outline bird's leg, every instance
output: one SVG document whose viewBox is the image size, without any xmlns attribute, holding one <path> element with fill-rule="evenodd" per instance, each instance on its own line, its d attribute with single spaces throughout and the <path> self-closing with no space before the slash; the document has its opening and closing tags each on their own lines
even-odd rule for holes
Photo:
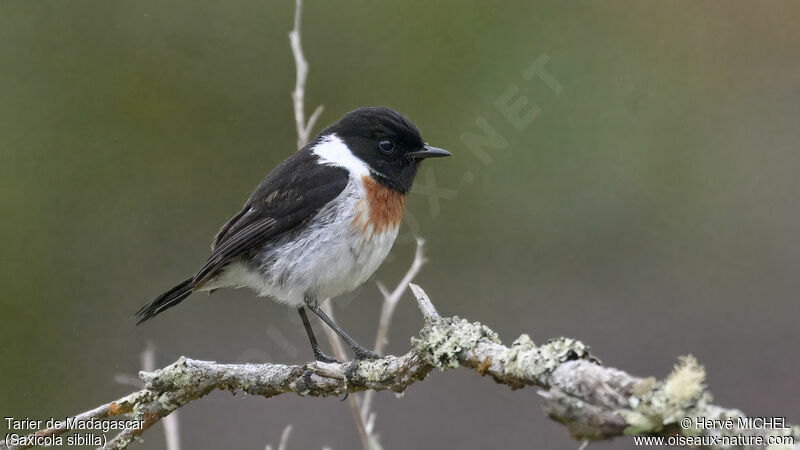
<svg viewBox="0 0 800 450">
<path fill-rule="evenodd" d="M 334 331 L 339 335 L 352 350 L 354 353 L 354 357 L 356 360 L 369 359 L 377 359 L 382 358 L 382 356 L 365 348 L 359 344 L 348 335 L 328 316 L 317 306 L 308 306 L 312 311 Z"/>
<path fill-rule="evenodd" d="M 315 359 L 318 361 L 328 363 L 339 363 L 336 359 L 328 356 L 323 353 L 320 349 L 305 311 L 304 307 L 298 308 L 298 312 L 301 317 L 304 326 L 311 344 Z"/>
</svg>

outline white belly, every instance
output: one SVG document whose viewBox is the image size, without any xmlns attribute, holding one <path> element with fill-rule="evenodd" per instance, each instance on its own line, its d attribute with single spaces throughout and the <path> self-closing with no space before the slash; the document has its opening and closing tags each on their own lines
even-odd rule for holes
<svg viewBox="0 0 800 450">
<path fill-rule="evenodd" d="M 261 296 L 269 296 L 280 302 L 296 307 L 347 293 L 365 282 L 377 269 L 387 256 L 397 235 L 398 225 L 391 226 L 381 232 L 373 232 L 372 224 L 365 227 L 357 226 L 359 212 L 366 218 L 363 184 L 353 178 L 343 192 L 311 220 L 306 231 L 282 242 L 267 244 L 263 256 L 249 263 L 233 262 L 217 277 L 205 285 L 202 290 L 216 289 L 223 287 L 250 287 Z"/>
</svg>

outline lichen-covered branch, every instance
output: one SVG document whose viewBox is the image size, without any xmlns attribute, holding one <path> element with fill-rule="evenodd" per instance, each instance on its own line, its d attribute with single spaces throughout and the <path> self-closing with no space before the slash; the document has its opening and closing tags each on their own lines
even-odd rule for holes
<svg viewBox="0 0 800 450">
<path fill-rule="evenodd" d="M 379 319 L 375 344 L 373 349 L 377 354 L 382 354 L 388 341 L 388 333 L 396 307 L 408 287 L 420 271 L 426 261 L 423 253 L 424 239 L 417 237 L 415 255 L 410 267 L 395 288 L 390 293 L 382 283 L 378 283 L 378 287 L 384 298 Z M 375 440 L 374 428 L 376 415 L 371 408 L 375 392 L 370 390 L 364 393 L 360 403 L 360 420 L 365 423 L 365 432 Z"/>
<path fill-rule="evenodd" d="M 577 440 L 605 439 L 632 434 L 645 435 L 687 435 L 709 438 L 700 448 L 746 448 L 741 445 L 727 445 L 724 436 L 765 436 L 770 433 L 794 437 L 794 444 L 785 448 L 799 448 L 800 430 L 797 426 L 779 430 L 764 430 L 705 428 L 684 430 L 678 425 L 681 418 L 732 419 L 736 423 L 742 412 L 713 405 L 704 383 L 704 370 L 692 357 L 684 357 L 665 380 L 635 377 L 617 369 L 602 366 L 583 343 L 569 338 L 556 338 L 538 346 L 524 333 L 509 346 L 503 345 L 495 332 L 484 325 L 456 317 L 441 317 L 421 288 L 412 284 L 412 288 L 426 322 L 418 337 L 412 339 L 412 350 L 401 356 L 387 356 L 377 360 L 329 364 L 314 362 L 301 365 L 266 364 L 224 364 L 183 358 L 159 371 L 139 373 L 146 388 L 80 415 L 100 419 L 123 417 L 141 420 L 143 426 L 124 430 L 106 444 L 105 449 L 124 449 L 150 426 L 179 408 L 217 389 L 268 397 L 289 393 L 305 396 L 335 396 L 367 390 L 403 392 L 413 384 L 423 380 L 432 370 L 465 367 L 515 389 L 531 386 L 537 387 L 550 417 L 565 424 Z M 43 434 L 60 434 L 70 431 L 67 427 L 37 432 Z M 29 448 L 24 446 L 9 446 L 0 441 L 0 449 Z"/>
<path fill-rule="evenodd" d="M 166 450 L 181 450 L 178 415 L 177 410 L 164 418 L 162 423 L 165 436 L 165 446 Z M 141 365 L 143 371 L 150 372 L 156 370 L 156 348 L 153 342 L 148 342 L 145 348 L 140 355 Z M 124 374 L 118 374 L 114 377 L 118 383 L 133 386 L 139 388 L 143 387 L 143 383 L 139 378 L 132 375 Z"/>
</svg>

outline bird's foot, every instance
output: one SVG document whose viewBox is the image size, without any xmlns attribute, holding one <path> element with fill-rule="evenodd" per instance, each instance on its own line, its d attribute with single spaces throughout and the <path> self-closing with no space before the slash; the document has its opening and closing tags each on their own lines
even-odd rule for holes
<svg viewBox="0 0 800 450">
<path fill-rule="evenodd" d="M 314 352 L 315 361 L 319 362 L 328 363 L 339 363 L 341 362 L 332 357 L 328 356 L 321 351 L 318 350 Z"/>
<path fill-rule="evenodd" d="M 354 380 L 360 361 L 381 359 L 383 356 L 375 352 L 366 349 L 362 347 L 353 347 L 354 357 L 353 361 L 345 367 L 345 377 L 348 386 L 354 386 L 358 384 Z M 342 400 L 343 402 L 348 396 L 346 392 Z"/>
<path fill-rule="evenodd" d="M 354 356 L 354 361 L 369 360 L 374 360 L 383 358 L 383 356 L 375 352 L 368 350 L 364 348 L 353 348 Z"/>
</svg>

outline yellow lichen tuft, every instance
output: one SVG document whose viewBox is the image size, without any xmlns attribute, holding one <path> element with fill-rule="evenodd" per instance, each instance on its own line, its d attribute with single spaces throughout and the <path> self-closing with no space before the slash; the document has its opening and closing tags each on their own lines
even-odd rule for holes
<svg viewBox="0 0 800 450">
<path fill-rule="evenodd" d="M 679 361 L 675 366 L 673 371 L 666 380 L 664 386 L 664 391 L 670 401 L 675 404 L 682 405 L 696 400 L 705 389 L 704 383 L 706 375 L 705 369 L 700 365 L 694 356 L 689 355 L 679 357 Z"/>
<path fill-rule="evenodd" d="M 690 416 L 690 411 L 710 400 L 710 394 L 706 392 L 704 383 L 706 374 L 704 369 L 692 355 L 680 357 L 672 372 L 663 382 L 659 383 L 652 378 L 646 378 L 642 380 L 633 387 L 630 402 L 631 409 L 618 411 L 625 419 L 629 426 L 625 430 L 625 434 L 638 434 L 658 432 L 666 425 L 674 424 L 682 418 Z M 693 431 L 687 428 L 682 430 L 685 435 Z"/>
</svg>

